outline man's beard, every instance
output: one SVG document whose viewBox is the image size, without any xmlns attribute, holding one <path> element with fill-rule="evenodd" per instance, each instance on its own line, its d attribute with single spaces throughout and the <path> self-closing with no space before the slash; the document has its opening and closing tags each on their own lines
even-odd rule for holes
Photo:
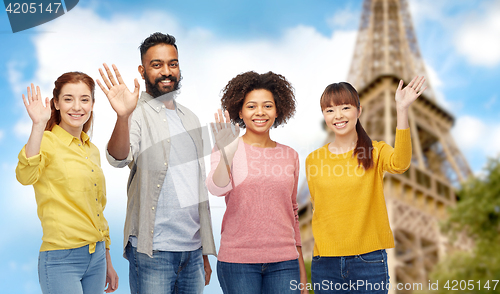
<svg viewBox="0 0 500 294">
<path fill-rule="evenodd" d="M 164 75 L 155 79 L 154 84 L 150 82 L 146 72 L 143 74 L 146 76 L 145 81 L 147 93 L 149 89 L 149 94 L 155 98 L 168 93 L 179 89 L 180 87 L 180 81 L 182 78 L 182 76 L 180 76 L 179 80 L 174 76 L 171 75 L 167 76 Z M 159 83 L 164 80 L 168 80 L 167 79 L 173 82 L 173 87 L 170 88 L 166 90 L 162 90 L 162 89 Z"/>
</svg>

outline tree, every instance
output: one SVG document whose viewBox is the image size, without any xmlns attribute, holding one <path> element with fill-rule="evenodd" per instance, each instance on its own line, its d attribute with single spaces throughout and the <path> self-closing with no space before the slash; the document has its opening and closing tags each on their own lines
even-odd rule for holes
<svg viewBox="0 0 500 294">
<path fill-rule="evenodd" d="M 438 290 L 430 291 L 426 293 L 500 293 L 500 243 L 500 158 L 489 160 L 483 176 L 472 178 L 465 183 L 457 194 L 458 198 L 457 205 L 449 211 L 449 218 L 442 226 L 443 231 L 450 232 L 452 241 L 459 233 L 464 233 L 475 242 L 475 247 L 469 252 L 456 252 L 450 254 L 436 266 L 430 276 L 433 283 L 438 282 Z M 447 280 L 449 288 L 445 288 Z M 455 291 L 451 288 L 456 284 Z"/>
</svg>

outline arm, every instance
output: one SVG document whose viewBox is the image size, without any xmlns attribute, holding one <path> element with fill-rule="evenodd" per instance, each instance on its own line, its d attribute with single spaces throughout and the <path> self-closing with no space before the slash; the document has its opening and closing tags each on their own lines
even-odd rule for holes
<svg viewBox="0 0 500 294">
<path fill-rule="evenodd" d="M 24 104 L 29 115 L 33 123 L 31 133 L 27 143 L 25 151 L 28 158 L 33 156 L 39 154 L 40 150 L 41 143 L 43 135 L 47 122 L 51 115 L 51 110 L 49 104 L 49 99 L 45 97 L 45 105 L 43 105 L 40 90 L 38 86 L 36 88 L 36 92 L 33 84 L 31 84 L 31 94 L 28 86 L 27 91 L 28 98 L 27 101 L 23 93 L 22 97 Z"/>
<path fill-rule="evenodd" d="M 239 125 L 236 123 L 235 129 L 235 133 L 232 132 L 229 114 L 226 109 L 225 114 L 226 121 L 224 124 L 224 119 L 222 115 L 222 111 L 219 109 L 215 116 L 215 124 L 212 124 L 212 129 L 215 139 L 215 143 L 219 151 L 219 161 L 212 175 L 212 179 L 214 184 L 219 187 L 224 187 L 228 185 L 230 181 L 230 173 L 231 167 L 238 145 Z"/>
<path fill-rule="evenodd" d="M 401 80 L 396 91 L 395 97 L 397 114 L 397 127 L 395 139 L 395 145 L 394 149 L 386 144 L 380 145 L 379 155 L 383 163 L 382 168 L 391 173 L 403 173 L 408 169 L 411 162 L 412 147 L 411 146 L 411 139 L 408 120 L 408 109 L 413 102 L 418 98 L 427 87 L 421 89 L 423 84 L 425 81 L 424 76 L 420 77 L 416 76 L 405 88 L 402 88 L 404 82 Z"/>
<path fill-rule="evenodd" d="M 29 86 L 27 89 L 27 93 L 28 99 L 25 98 L 24 93 L 22 96 L 24 104 L 33 123 L 31 133 L 25 148 L 18 154 L 19 161 L 16 170 L 16 176 L 19 182 L 24 185 L 34 184 L 37 180 L 42 171 L 45 164 L 45 160 L 42 156 L 34 157 L 40 154 L 43 136 L 46 125 L 51 115 L 51 111 L 48 98 L 45 99 L 45 105 L 43 105 L 39 87 L 36 87 L 36 94 L 34 85 L 31 83 L 31 94 Z"/>
<path fill-rule="evenodd" d="M 137 104 L 140 86 L 136 78 L 134 81 L 135 85 L 134 92 L 130 92 L 126 86 L 116 66 L 113 64 L 113 69 L 116 75 L 117 82 L 108 66 L 103 64 L 107 74 L 107 78 L 102 69 L 99 69 L 100 74 L 106 86 L 106 87 L 97 79 L 98 84 L 107 97 L 112 107 L 117 115 L 117 120 L 112 134 L 108 143 L 108 151 L 111 156 L 118 160 L 122 160 L 128 157 L 130 150 L 129 123 L 128 125 L 129 118 Z"/>
<path fill-rule="evenodd" d="M 403 130 L 409 128 L 408 119 L 408 109 L 413 102 L 420 96 L 427 87 L 421 88 L 425 81 L 424 76 L 420 77 L 416 76 L 405 88 L 402 88 L 403 84 L 403 80 L 401 80 L 396 91 L 395 97 L 397 114 L 397 129 Z"/>
<path fill-rule="evenodd" d="M 207 286 L 209 284 L 211 276 L 212 271 L 211 268 L 208 257 L 207 255 L 203 255 L 204 266 L 205 276 L 205 286 Z"/>
<path fill-rule="evenodd" d="M 108 293 L 114 292 L 118 287 L 118 283 L 119 279 L 117 274 L 112 265 L 109 249 L 106 249 L 106 273 L 105 292 Z"/>
<path fill-rule="evenodd" d="M 298 257 L 300 272 L 300 282 L 303 286 L 303 291 L 302 289 L 301 294 L 306 294 L 310 292 L 307 289 L 307 273 L 305 267 L 301 246 L 298 246 L 296 247 L 299 254 L 299 259 Z"/>
</svg>

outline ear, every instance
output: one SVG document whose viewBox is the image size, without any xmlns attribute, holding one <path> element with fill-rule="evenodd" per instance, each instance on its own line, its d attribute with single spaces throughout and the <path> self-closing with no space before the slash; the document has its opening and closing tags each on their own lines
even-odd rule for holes
<svg viewBox="0 0 500 294">
<path fill-rule="evenodd" d="M 362 112 L 362 106 L 359 107 L 359 112 L 357 118 L 358 116 L 358 120 Z"/>
<path fill-rule="evenodd" d="M 138 72 L 140 73 L 143 80 L 145 79 L 144 74 L 145 71 L 143 66 L 141 65 L 139 65 L 138 68 Z"/>
<path fill-rule="evenodd" d="M 58 101 L 54 99 L 54 105 L 55 109 L 59 111 L 60 109 Z"/>
<path fill-rule="evenodd" d="M 240 109 L 239 114 L 239 118 L 242 119 L 242 112 Z"/>
</svg>

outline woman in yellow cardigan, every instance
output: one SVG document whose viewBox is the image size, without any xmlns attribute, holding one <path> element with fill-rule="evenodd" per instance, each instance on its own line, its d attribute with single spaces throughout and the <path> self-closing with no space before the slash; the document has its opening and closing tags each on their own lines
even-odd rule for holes
<svg viewBox="0 0 500 294">
<path fill-rule="evenodd" d="M 78 294 L 91 294 L 116 291 L 118 284 L 118 277 L 112 265 L 109 250 L 110 241 L 108 225 L 103 213 L 106 201 L 104 176 L 100 166 L 100 156 L 97 147 L 91 143 L 87 132 L 91 127 L 95 85 L 93 79 L 84 73 L 70 72 L 62 75 L 56 80 L 52 99 L 45 98 L 45 106 L 42 100 L 39 87 L 28 87 L 27 98 L 23 95 L 24 104 L 33 123 L 30 138 L 20 152 L 16 175 L 19 182 L 24 185 L 33 185 L 37 204 L 37 210 L 43 230 L 42 244 L 40 249 L 38 269 L 40 285 L 43 293 Z"/>
<path fill-rule="evenodd" d="M 397 125 L 394 149 L 384 142 L 371 141 L 358 120 L 362 112 L 357 91 L 349 84 L 344 82 L 328 85 L 322 95 L 320 103 L 326 125 L 335 133 L 335 140 L 309 154 L 306 160 L 306 173 L 314 209 L 313 213 L 312 226 L 315 243 L 311 272 L 313 285 L 315 293 L 387 293 L 390 286 L 385 249 L 394 247 L 394 239 L 389 223 L 383 191 L 383 172 L 402 173 L 409 168 L 412 154 L 410 132 L 408 122 L 408 108 L 426 88 L 422 88 L 424 77 L 416 77 L 404 88 L 401 80 L 395 94 L 397 117 Z"/>
</svg>

